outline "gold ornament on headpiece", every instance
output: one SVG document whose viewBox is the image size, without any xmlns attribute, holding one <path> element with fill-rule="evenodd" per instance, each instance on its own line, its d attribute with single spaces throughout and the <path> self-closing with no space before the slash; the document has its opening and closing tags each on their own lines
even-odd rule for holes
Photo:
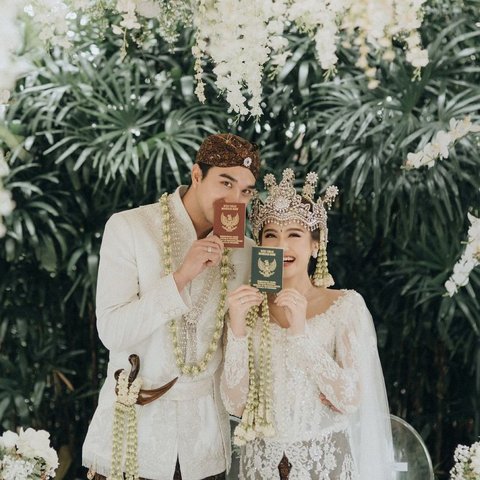
<svg viewBox="0 0 480 480">
<path fill-rule="evenodd" d="M 315 172 L 308 173 L 301 194 L 297 193 L 294 185 L 295 175 L 292 169 L 288 168 L 282 172 L 282 179 L 278 185 L 273 174 L 265 174 L 264 181 L 268 194 L 264 202 L 259 199 L 254 200 L 250 216 L 253 235 L 258 244 L 260 233 L 265 224 L 270 223 L 282 224 L 289 223 L 299 223 L 311 231 L 320 229 L 320 243 L 317 258 L 317 266 L 312 280 L 314 285 L 326 287 L 333 285 L 333 280 L 328 271 L 328 265 L 326 251 L 326 246 L 328 242 L 327 209 L 330 209 L 338 193 L 338 187 L 329 185 L 324 196 L 314 200 L 318 177 Z"/>
</svg>

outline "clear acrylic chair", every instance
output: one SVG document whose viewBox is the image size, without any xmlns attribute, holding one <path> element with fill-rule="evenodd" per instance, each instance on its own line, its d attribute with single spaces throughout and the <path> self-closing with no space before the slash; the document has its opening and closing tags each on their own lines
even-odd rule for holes
<svg viewBox="0 0 480 480">
<path fill-rule="evenodd" d="M 424 442 L 416 430 L 408 423 L 404 420 L 394 415 L 390 415 L 393 440 L 394 456 L 394 464 L 395 480 L 434 480 L 434 473 L 431 458 Z"/>
</svg>

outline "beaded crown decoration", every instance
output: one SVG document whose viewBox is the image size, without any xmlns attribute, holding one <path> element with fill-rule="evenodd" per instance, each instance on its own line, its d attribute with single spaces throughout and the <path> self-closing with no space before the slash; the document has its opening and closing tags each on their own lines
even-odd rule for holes
<svg viewBox="0 0 480 480">
<path fill-rule="evenodd" d="M 314 172 L 308 173 L 301 194 L 297 193 L 294 185 L 295 175 L 292 169 L 288 168 L 282 172 L 282 179 L 278 185 L 273 174 L 267 174 L 264 178 L 264 183 L 268 193 L 267 198 L 263 202 L 259 199 L 254 199 L 250 215 L 253 236 L 258 243 L 259 234 L 264 225 L 268 223 L 275 223 L 279 224 L 295 222 L 303 225 L 312 232 L 318 228 L 324 233 L 326 241 L 327 233 L 327 211 L 331 206 L 338 193 L 338 187 L 329 185 L 323 198 L 319 197 L 315 202 L 314 197 L 319 176 Z"/>
</svg>

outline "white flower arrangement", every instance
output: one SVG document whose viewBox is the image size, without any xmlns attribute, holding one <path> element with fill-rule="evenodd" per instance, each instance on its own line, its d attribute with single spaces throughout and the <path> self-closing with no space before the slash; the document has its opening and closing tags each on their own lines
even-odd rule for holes
<svg viewBox="0 0 480 480">
<path fill-rule="evenodd" d="M 202 79 L 202 59 L 213 61 L 217 87 L 224 93 L 232 111 L 238 114 L 261 115 L 262 79 L 267 60 L 274 69 L 283 66 L 290 53 L 284 32 L 294 24 L 313 39 L 319 64 L 328 73 L 333 73 L 338 59 L 336 53 L 341 31 L 346 34 L 348 44 L 359 52 L 357 65 L 365 71 L 370 89 L 377 86 L 376 69 L 368 64 L 368 53 L 381 52 L 384 59 L 391 60 L 394 56 L 392 40 L 404 38 L 406 46 L 406 60 L 418 69 L 428 63 L 428 54 L 421 48 L 418 30 L 421 24 L 423 0 L 262 0 L 195 0 L 189 3 L 182 0 L 107 0 L 99 3 L 94 0 L 4 0 L 5 6 L 2 10 L 2 27 L 0 34 L 0 103 L 8 103 L 9 92 L 19 72 L 20 63 L 15 56 L 21 41 L 19 16 L 27 14 L 38 28 L 38 38 L 44 45 L 68 48 L 74 35 L 70 22 L 85 14 L 94 18 L 103 18 L 108 11 L 119 15 L 120 19 L 112 28 L 114 33 L 123 37 L 122 55 L 126 54 L 127 38 L 133 38 L 141 45 L 142 34 L 152 31 L 151 18 L 158 21 L 158 33 L 172 45 L 178 38 L 180 29 L 194 25 L 196 42 L 192 50 L 196 61 L 195 66 L 197 84 L 196 93 L 200 101 L 205 101 L 204 87 Z"/>
<path fill-rule="evenodd" d="M 201 101 L 205 100 L 202 78 L 202 70 L 201 61 L 203 56 L 210 57 L 215 65 L 213 71 L 216 76 L 216 86 L 225 93 L 231 111 L 243 115 L 250 113 L 255 116 L 261 115 L 261 103 L 263 67 L 273 54 L 278 54 L 289 42 L 282 36 L 284 25 L 285 2 L 283 0 L 259 2 L 255 0 L 207 0 L 201 4 L 194 17 L 194 26 L 197 31 L 197 44 L 192 50 L 196 60 L 197 95 Z M 284 62 L 286 57 L 276 56 L 276 61 Z M 243 94 L 246 89 L 249 99 Z"/>
<path fill-rule="evenodd" d="M 0 29 L 0 63 L 0 105 L 8 104 L 10 96 L 10 90 L 14 87 L 16 79 L 22 70 L 22 63 L 15 53 L 20 49 L 22 43 L 19 25 L 17 19 L 20 12 L 20 6 L 18 0 L 5 0 L 2 4 L 2 25 Z"/>
<path fill-rule="evenodd" d="M 421 25 L 422 16 L 421 8 L 425 0 L 365 0 L 361 1 L 343 0 L 294 0 L 289 2 L 288 11 L 289 20 L 295 22 L 301 29 L 312 33 L 315 40 L 316 51 L 321 67 L 329 73 L 334 72 L 338 59 L 336 53 L 340 32 L 345 32 L 347 36 L 345 46 L 354 48 L 360 53 L 356 65 L 366 73 L 369 88 L 376 88 L 379 82 L 375 79 L 376 69 L 368 63 L 368 55 L 380 51 L 383 59 L 391 61 L 395 56 L 392 43 L 395 38 L 404 38 L 406 46 L 406 60 L 418 70 L 429 62 L 427 51 L 422 49 L 418 29 Z"/>
<path fill-rule="evenodd" d="M 418 153 L 408 153 L 405 165 L 405 169 L 413 169 L 425 166 L 429 168 L 433 167 L 438 158 L 443 159 L 448 158 L 449 154 L 449 150 L 455 143 L 459 139 L 471 133 L 476 133 L 480 132 L 480 125 L 472 123 L 470 117 L 466 116 L 463 120 L 450 119 L 449 126 L 449 131 L 440 130 L 435 135 L 432 142 L 428 143 Z"/>
<path fill-rule="evenodd" d="M 454 458 L 455 464 L 450 473 L 450 480 L 480 480 L 480 441 L 470 446 L 458 445 L 454 453 Z"/>
<path fill-rule="evenodd" d="M 11 192 L 3 188 L 2 176 L 3 177 L 7 176 L 9 172 L 9 167 L 7 163 L 6 159 L 2 150 L 0 148 L 0 239 L 6 234 L 6 228 L 3 222 L 3 218 L 10 214 L 13 210 L 16 204 L 12 201 Z"/>
<path fill-rule="evenodd" d="M 471 133 L 476 133 L 480 132 L 480 125 L 472 123 L 470 117 L 468 116 L 461 120 L 458 120 L 454 118 L 450 119 L 448 131 L 441 130 L 436 133 L 432 141 L 426 144 L 419 152 L 413 153 L 408 153 L 404 168 L 409 170 L 416 169 L 426 166 L 431 169 L 438 159 L 444 159 L 448 158 L 450 149 L 458 140 Z M 471 271 L 480 264 L 480 219 L 471 214 L 467 214 L 471 225 L 468 231 L 468 237 L 465 250 L 453 269 L 453 273 L 445 283 L 447 294 L 451 297 L 458 292 L 459 288 L 468 284 Z"/>
<path fill-rule="evenodd" d="M 33 20 L 39 31 L 38 37 L 46 46 L 58 46 L 69 49 L 72 44 L 68 37 L 69 23 L 71 16 L 71 7 L 61 0 L 32 0 L 28 1 L 22 0 L 25 4 L 24 10 Z"/>
<path fill-rule="evenodd" d="M 26 430 L 20 429 L 19 434 L 9 431 L 4 432 L 0 439 L 0 480 L 45 480 L 49 478 L 53 478 L 58 465 L 58 457 L 56 451 L 50 447 L 49 433 L 43 430 L 36 430 L 29 428 Z"/>
<path fill-rule="evenodd" d="M 480 219 L 470 214 L 467 214 L 471 225 L 470 226 L 468 232 L 468 239 L 466 243 L 466 247 L 461 257 L 454 266 L 452 274 L 445 284 L 446 291 L 450 297 L 457 293 L 459 288 L 468 284 L 471 271 L 480 264 Z"/>
<path fill-rule="evenodd" d="M 421 7 L 425 0 L 365 0 L 361 1 L 345 0 L 266 0 L 262 2 L 251 0 L 199 0 L 199 6 L 194 15 L 197 42 L 192 51 L 196 59 L 197 96 L 201 101 L 205 101 L 201 61 L 204 56 L 213 59 L 217 87 L 224 91 L 231 110 L 242 115 L 249 113 L 255 116 L 260 116 L 261 82 L 267 60 L 272 60 L 275 68 L 281 67 L 289 56 L 288 43 L 283 33 L 292 23 L 314 39 L 318 61 L 328 75 L 334 72 L 338 59 L 336 53 L 341 31 L 346 32 L 349 46 L 353 45 L 359 52 L 357 66 L 363 69 L 368 80 L 368 88 L 377 88 L 376 69 L 368 64 L 368 54 L 378 51 L 383 52 L 383 58 L 391 61 L 394 57 L 392 42 L 396 38 L 405 38 L 407 59 L 417 70 L 428 63 L 428 53 L 422 50 L 418 30 L 421 24 Z"/>
</svg>

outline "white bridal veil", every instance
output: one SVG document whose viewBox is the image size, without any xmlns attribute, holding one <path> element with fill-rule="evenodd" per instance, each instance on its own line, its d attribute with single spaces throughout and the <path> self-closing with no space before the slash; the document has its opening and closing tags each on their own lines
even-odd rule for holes
<svg viewBox="0 0 480 480">
<path fill-rule="evenodd" d="M 394 478 L 394 462 L 392 436 L 387 396 L 383 374 L 377 350 L 376 335 L 372 318 L 362 299 L 362 306 L 354 313 L 358 316 L 357 320 L 360 324 L 360 337 L 357 346 L 358 352 L 361 393 L 360 408 L 351 416 L 350 425 L 353 453 L 359 472 L 359 480 L 390 480 Z"/>
</svg>

